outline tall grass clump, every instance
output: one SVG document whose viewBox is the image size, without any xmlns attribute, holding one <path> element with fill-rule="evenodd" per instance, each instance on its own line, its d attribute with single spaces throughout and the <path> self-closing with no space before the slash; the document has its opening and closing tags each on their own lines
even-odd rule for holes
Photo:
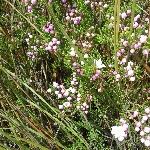
<svg viewBox="0 0 150 150">
<path fill-rule="evenodd" d="M 150 65 L 149 52 L 150 46 L 149 33 L 150 24 L 149 1 L 132 0 L 126 1 L 117 0 L 113 1 L 109 1 L 79 0 L 75 1 L 63 0 L 50 0 L 46 1 L 28 0 L 1 0 L 0 15 L 0 116 L 0 149 L 29 150 L 99 150 L 119 149 L 121 150 L 130 149 L 149 149 L 150 145 L 150 124 L 149 120 L 150 116 Z"/>
</svg>

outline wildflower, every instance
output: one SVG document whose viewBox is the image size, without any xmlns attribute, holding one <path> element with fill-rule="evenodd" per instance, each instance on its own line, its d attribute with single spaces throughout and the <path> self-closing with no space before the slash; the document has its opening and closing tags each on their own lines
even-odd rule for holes
<svg viewBox="0 0 150 150">
<path fill-rule="evenodd" d="M 144 130 L 145 133 L 150 133 L 150 127 L 145 127 Z"/>
<path fill-rule="evenodd" d="M 146 135 L 145 134 L 144 131 L 141 131 L 140 134 L 142 136 Z"/>
<path fill-rule="evenodd" d="M 131 82 L 132 81 L 135 81 L 135 77 L 133 76 L 129 78 Z"/>
<path fill-rule="evenodd" d="M 121 77 L 120 74 L 116 74 L 116 81 L 119 81 L 120 77 Z"/>
<path fill-rule="evenodd" d="M 114 137 L 120 141 L 123 141 L 126 136 L 126 134 L 124 128 L 121 126 L 113 126 L 111 132 L 112 135 L 114 135 Z"/>
<path fill-rule="evenodd" d="M 140 127 L 142 125 L 141 122 L 137 122 L 136 125 L 138 127 Z"/>
<path fill-rule="evenodd" d="M 144 143 L 145 141 L 145 139 L 143 138 L 141 138 L 141 142 Z"/>
<path fill-rule="evenodd" d="M 135 51 L 135 49 L 131 49 L 130 52 L 132 55 Z"/>
<path fill-rule="evenodd" d="M 59 93 L 58 95 L 58 99 L 62 98 L 62 94 Z"/>
<path fill-rule="evenodd" d="M 137 117 L 139 113 L 137 112 L 139 111 L 134 111 L 133 114 L 133 118 Z"/>
<path fill-rule="evenodd" d="M 63 110 L 62 109 L 65 107 L 63 105 L 59 105 L 59 109 Z"/>
<path fill-rule="evenodd" d="M 145 109 L 145 111 L 147 114 L 150 113 L 150 108 L 149 107 Z"/>
<path fill-rule="evenodd" d="M 52 91 L 50 88 L 46 91 L 49 93 L 53 92 Z"/>
<path fill-rule="evenodd" d="M 121 15 L 122 19 L 124 19 L 128 16 L 127 15 L 124 11 Z"/>
<path fill-rule="evenodd" d="M 150 140 L 145 140 L 144 142 L 145 146 L 148 146 L 146 147 L 150 146 Z"/>
<path fill-rule="evenodd" d="M 148 119 L 148 115 L 147 117 L 146 115 L 142 117 L 143 122 L 144 121 L 147 121 Z"/>
<path fill-rule="evenodd" d="M 83 3 L 88 4 L 91 2 L 89 0 L 84 0 L 86 1 Z"/>
<path fill-rule="evenodd" d="M 31 4 L 34 5 L 36 4 L 37 0 L 31 0 Z"/>
<path fill-rule="evenodd" d="M 69 91 L 67 89 L 63 95 L 66 97 L 69 95 Z"/>
<path fill-rule="evenodd" d="M 149 52 L 146 48 L 145 51 L 144 49 L 142 53 L 144 54 L 142 55 L 148 56 Z"/>
<path fill-rule="evenodd" d="M 125 64 L 127 60 L 125 56 L 120 63 L 121 64 Z"/>
<path fill-rule="evenodd" d="M 95 63 L 97 68 L 101 69 L 102 68 L 107 67 L 102 63 L 101 59 L 97 60 L 94 60 Z"/>
<path fill-rule="evenodd" d="M 140 38 L 140 42 L 142 43 L 146 43 L 148 37 L 145 35 L 141 35 Z"/>
<path fill-rule="evenodd" d="M 129 70 L 128 72 L 128 76 L 133 76 L 134 75 L 134 71 L 133 70 Z"/>
<path fill-rule="evenodd" d="M 72 97 L 68 97 L 67 100 L 70 101 L 72 100 Z"/>
<path fill-rule="evenodd" d="M 63 105 L 64 107 L 69 108 L 71 106 L 70 102 L 64 102 Z"/>
<path fill-rule="evenodd" d="M 133 23 L 133 28 L 137 28 L 139 24 L 136 22 Z"/>
<path fill-rule="evenodd" d="M 58 83 L 54 82 L 53 83 L 53 87 L 57 88 L 58 87 Z"/>
<path fill-rule="evenodd" d="M 57 47 L 60 43 L 60 41 L 59 41 L 55 38 L 53 38 L 47 45 L 45 49 L 49 51 L 50 52 L 56 52 L 57 48 Z"/>
<path fill-rule="evenodd" d="M 85 55 L 84 53 L 84 58 L 88 58 L 89 57 L 87 53 Z"/>
<path fill-rule="evenodd" d="M 131 12 L 131 10 L 127 10 L 127 11 L 128 16 Z"/>
<path fill-rule="evenodd" d="M 137 21 L 140 17 L 139 13 L 135 18 L 134 16 L 134 21 Z"/>
<path fill-rule="evenodd" d="M 107 8 L 108 6 L 108 4 L 104 4 L 103 7 L 103 8 Z"/>
<path fill-rule="evenodd" d="M 32 11 L 32 6 L 28 6 L 27 10 L 30 14 Z"/>
<path fill-rule="evenodd" d="M 135 127 L 135 131 L 138 132 L 140 131 L 140 128 L 139 127 Z"/>
<path fill-rule="evenodd" d="M 127 47 L 128 45 L 128 41 L 123 41 L 123 46 Z"/>
<path fill-rule="evenodd" d="M 76 52 L 75 52 L 74 48 L 71 48 L 70 56 L 71 55 L 72 56 L 76 56 Z"/>
<path fill-rule="evenodd" d="M 60 0 L 63 2 L 61 3 L 66 3 L 66 0 Z"/>
</svg>

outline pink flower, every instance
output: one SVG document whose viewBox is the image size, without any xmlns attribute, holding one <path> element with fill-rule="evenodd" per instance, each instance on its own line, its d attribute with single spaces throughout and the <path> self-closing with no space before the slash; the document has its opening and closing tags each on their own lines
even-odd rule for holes
<svg viewBox="0 0 150 150">
<path fill-rule="evenodd" d="M 28 6 L 27 10 L 30 14 L 32 11 L 32 6 Z"/>
</svg>

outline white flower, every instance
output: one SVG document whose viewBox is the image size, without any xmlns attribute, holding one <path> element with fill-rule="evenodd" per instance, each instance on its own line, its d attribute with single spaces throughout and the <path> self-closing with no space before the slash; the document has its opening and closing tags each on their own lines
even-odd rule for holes
<svg viewBox="0 0 150 150">
<path fill-rule="evenodd" d="M 132 55 L 135 51 L 135 49 L 131 49 L 130 52 Z"/>
<path fill-rule="evenodd" d="M 123 41 L 122 45 L 123 43 L 123 46 L 127 47 L 128 43 L 128 41 Z"/>
<path fill-rule="evenodd" d="M 126 134 L 124 128 L 125 127 L 119 126 L 113 126 L 111 132 L 112 135 L 114 135 L 114 137 L 118 139 L 120 141 L 124 140 L 125 136 L 126 138 Z"/>
<path fill-rule="evenodd" d="M 147 117 L 146 115 L 142 117 L 143 122 L 144 121 L 147 121 L 148 117 L 148 115 Z"/>
<path fill-rule="evenodd" d="M 122 63 L 126 63 L 126 58 L 123 58 L 122 61 Z"/>
<path fill-rule="evenodd" d="M 141 142 L 144 143 L 145 141 L 145 139 L 143 138 L 141 138 Z"/>
<path fill-rule="evenodd" d="M 58 94 L 57 97 L 58 95 L 58 99 L 62 98 L 62 94 Z"/>
<path fill-rule="evenodd" d="M 56 87 L 58 87 L 58 83 L 54 82 L 53 81 L 53 86 Z"/>
<path fill-rule="evenodd" d="M 123 124 L 123 126 L 122 126 L 125 132 L 128 128 L 128 124 Z"/>
<path fill-rule="evenodd" d="M 134 77 L 130 77 L 130 81 L 135 81 L 135 77 L 133 76 Z"/>
<path fill-rule="evenodd" d="M 140 134 L 142 136 L 144 136 L 145 132 L 144 134 L 144 131 L 141 131 Z"/>
<path fill-rule="evenodd" d="M 76 93 L 76 89 L 71 87 L 69 89 L 71 93 L 74 93 L 72 94 Z"/>
<path fill-rule="evenodd" d="M 120 142 L 124 140 L 124 137 L 119 137 L 118 139 Z"/>
<path fill-rule="evenodd" d="M 72 100 L 72 97 L 68 97 L 67 100 L 70 101 Z"/>
<path fill-rule="evenodd" d="M 69 94 L 69 90 L 66 90 L 64 94 L 63 94 L 66 98 Z"/>
<path fill-rule="evenodd" d="M 140 128 L 139 127 L 135 127 L 135 131 L 138 132 L 140 131 Z"/>
<path fill-rule="evenodd" d="M 150 108 L 149 107 L 145 109 L 145 111 L 147 114 L 150 113 Z"/>
<path fill-rule="evenodd" d="M 128 76 L 133 76 L 134 75 L 134 71 L 133 70 L 129 70 L 128 72 Z"/>
<path fill-rule="evenodd" d="M 150 131 L 150 127 L 145 127 L 144 130 L 145 133 L 149 133 Z"/>
<path fill-rule="evenodd" d="M 126 119 L 125 121 L 122 117 L 120 120 L 120 123 L 125 124 L 126 123 Z"/>
<path fill-rule="evenodd" d="M 130 14 L 131 12 L 131 10 L 127 10 L 127 14 Z"/>
<path fill-rule="evenodd" d="M 59 109 L 63 109 L 65 107 L 63 105 L 59 105 Z"/>
<path fill-rule="evenodd" d="M 85 64 L 84 61 L 81 61 L 81 65 L 84 65 Z"/>
<path fill-rule="evenodd" d="M 35 5 L 37 1 L 35 0 L 31 0 L 31 4 Z"/>
<path fill-rule="evenodd" d="M 52 90 L 50 88 L 46 91 L 49 93 L 51 93 Z"/>
<path fill-rule="evenodd" d="M 116 74 L 115 78 L 116 76 L 116 81 L 119 81 L 120 77 L 121 77 L 120 74 Z"/>
<path fill-rule="evenodd" d="M 70 102 L 65 102 L 64 101 L 63 106 L 67 108 L 71 106 Z"/>
<path fill-rule="evenodd" d="M 103 7 L 106 8 L 109 6 L 106 4 L 104 4 Z"/>
<path fill-rule="evenodd" d="M 84 53 L 84 58 L 88 58 L 89 57 L 87 53 L 85 55 Z"/>
<path fill-rule="evenodd" d="M 141 35 L 140 38 L 140 42 L 142 43 L 146 43 L 148 37 L 145 35 Z"/>
<path fill-rule="evenodd" d="M 76 56 L 76 52 L 75 52 L 74 48 L 71 48 L 70 56 L 71 55 L 72 56 Z"/>
<path fill-rule="evenodd" d="M 59 93 L 59 91 L 55 91 L 55 94 L 58 95 Z"/>
<path fill-rule="evenodd" d="M 148 56 L 149 51 L 146 49 L 145 50 L 144 49 L 142 53 L 144 53 L 142 54 Z"/>
<path fill-rule="evenodd" d="M 94 60 L 95 63 L 97 68 L 101 69 L 102 68 L 107 67 L 102 63 L 101 59 L 97 60 Z"/>
<path fill-rule="evenodd" d="M 144 142 L 145 146 L 148 146 L 146 147 L 150 146 L 150 140 L 145 140 Z"/>
<path fill-rule="evenodd" d="M 128 16 L 127 15 L 124 11 L 121 15 L 122 19 L 124 19 Z"/>
<path fill-rule="evenodd" d="M 137 122 L 136 125 L 138 127 L 140 127 L 142 125 L 141 122 Z"/>
</svg>

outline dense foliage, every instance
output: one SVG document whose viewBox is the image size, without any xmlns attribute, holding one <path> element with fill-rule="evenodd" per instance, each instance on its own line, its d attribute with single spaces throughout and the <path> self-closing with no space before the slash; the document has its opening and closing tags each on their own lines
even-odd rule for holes
<svg viewBox="0 0 150 150">
<path fill-rule="evenodd" d="M 148 149 L 150 146 L 150 128 L 149 124 L 150 112 L 150 61 L 149 57 L 150 47 L 150 16 L 149 7 L 150 5 L 148 1 L 134 0 L 123 1 L 119 0 L 112 1 L 106 0 L 101 1 L 91 0 L 51 0 L 47 1 L 33 0 L 0 0 L 0 85 L 0 145 L 1 149 L 39 150 L 52 150 L 56 149 L 75 150 L 85 150 L 132 149 Z"/>
</svg>

